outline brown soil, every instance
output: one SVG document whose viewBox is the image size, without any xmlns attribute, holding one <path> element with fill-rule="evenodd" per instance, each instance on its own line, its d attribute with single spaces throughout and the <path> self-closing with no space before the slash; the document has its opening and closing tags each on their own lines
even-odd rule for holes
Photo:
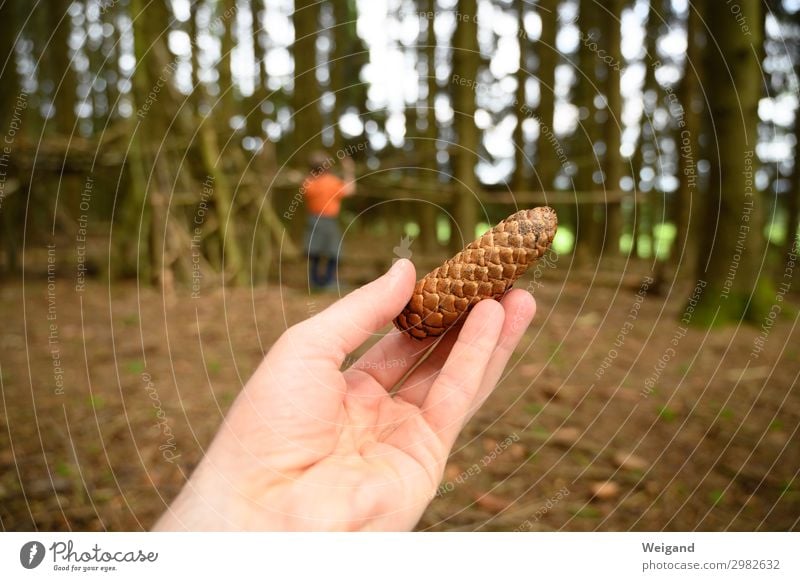
<svg viewBox="0 0 800 581">
<path fill-rule="evenodd" d="M 540 278 L 541 288 L 524 279 L 517 286 L 534 288 L 540 310 L 497 391 L 466 429 L 451 458 L 441 490 L 418 527 L 427 530 L 800 530 L 800 448 L 797 444 L 800 421 L 800 335 L 796 310 L 789 312 L 769 332 L 763 352 L 753 357 L 753 345 L 761 329 L 735 326 L 711 332 L 692 330 L 680 337 L 679 322 L 691 285 L 679 285 L 660 297 L 649 291 L 636 301 L 641 274 L 627 267 L 625 277 L 607 280 L 561 266 Z M 165 298 L 159 290 L 90 280 L 84 293 L 75 293 L 73 279 L 58 278 L 53 302 L 48 303 L 47 281 L 42 277 L 0 285 L 2 410 L 0 432 L 0 523 L 5 530 L 136 530 L 150 527 L 199 460 L 235 395 L 271 344 L 286 327 L 335 301 L 336 294 L 310 295 L 298 284 L 303 272 L 297 266 L 282 279 L 291 286 L 204 290 L 194 300 L 186 290 Z M 343 272 L 355 284 L 376 273 L 370 268 Z M 62 367 L 63 389 L 56 376 Z"/>
</svg>

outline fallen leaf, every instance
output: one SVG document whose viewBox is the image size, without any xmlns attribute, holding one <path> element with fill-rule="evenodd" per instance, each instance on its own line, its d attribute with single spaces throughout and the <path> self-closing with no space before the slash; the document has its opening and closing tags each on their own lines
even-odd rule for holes
<svg viewBox="0 0 800 581">
<path fill-rule="evenodd" d="M 475 497 L 475 503 L 482 509 L 493 514 L 499 513 L 507 509 L 511 503 L 510 501 L 499 496 L 489 493 L 481 494 L 476 492 Z"/>
<path fill-rule="evenodd" d="M 590 488 L 593 498 L 600 500 L 610 500 L 616 498 L 620 492 L 620 487 L 614 481 L 602 481 L 600 482 L 595 482 L 590 484 Z"/>
<path fill-rule="evenodd" d="M 462 470 L 459 465 L 452 463 L 446 466 L 444 474 L 444 481 L 452 481 L 458 478 L 461 474 Z"/>
<path fill-rule="evenodd" d="M 550 440 L 555 444 L 570 446 L 577 442 L 579 440 L 581 433 L 579 429 L 574 427 L 564 427 L 557 430 L 551 435 Z"/>
<path fill-rule="evenodd" d="M 489 453 L 495 450 L 499 442 L 493 438 L 487 438 L 489 437 L 483 439 L 482 443 L 484 452 Z"/>
<path fill-rule="evenodd" d="M 508 455 L 510 459 L 514 461 L 518 461 L 522 460 L 528 456 L 528 451 L 526 446 L 520 443 L 514 443 L 509 447 L 508 451 Z"/>
<path fill-rule="evenodd" d="M 643 458 L 621 451 L 614 453 L 613 460 L 618 467 L 629 470 L 642 471 L 647 469 L 649 465 Z"/>
<path fill-rule="evenodd" d="M 544 383 L 540 388 L 542 394 L 549 398 L 556 400 L 578 400 L 585 391 L 583 388 L 574 385 L 560 384 L 550 384 Z"/>
</svg>

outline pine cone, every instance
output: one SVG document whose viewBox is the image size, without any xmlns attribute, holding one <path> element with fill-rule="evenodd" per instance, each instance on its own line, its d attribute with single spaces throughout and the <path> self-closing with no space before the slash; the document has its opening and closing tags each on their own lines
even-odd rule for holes
<svg viewBox="0 0 800 581">
<path fill-rule="evenodd" d="M 396 327 L 416 339 L 439 336 L 464 317 L 475 304 L 486 298 L 498 299 L 505 295 L 521 275 L 545 253 L 555 237 L 557 226 L 557 217 L 555 211 L 547 206 L 529 210 L 522 210 L 508 217 L 416 283 L 413 295 L 404 309 L 393 321 Z"/>
</svg>

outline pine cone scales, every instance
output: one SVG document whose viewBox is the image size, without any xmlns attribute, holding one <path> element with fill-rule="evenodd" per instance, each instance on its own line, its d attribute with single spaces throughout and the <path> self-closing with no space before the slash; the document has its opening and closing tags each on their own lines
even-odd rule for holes
<svg viewBox="0 0 800 581">
<path fill-rule="evenodd" d="M 478 302 L 486 298 L 498 299 L 508 292 L 519 277 L 544 254 L 554 239 L 557 228 L 557 217 L 555 211 L 547 206 L 529 210 L 522 210 L 508 217 L 416 283 L 413 295 L 405 308 L 393 321 L 396 327 L 416 339 L 439 336 L 463 317 Z"/>
</svg>

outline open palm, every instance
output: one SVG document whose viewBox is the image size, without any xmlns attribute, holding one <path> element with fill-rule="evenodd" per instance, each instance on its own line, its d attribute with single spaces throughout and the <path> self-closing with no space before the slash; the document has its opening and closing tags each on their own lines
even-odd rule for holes
<svg viewBox="0 0 800 581">
<path fill-rule="evenodd" d="M 416 342 L 393 329 L 344 372 L 340 370 L 347 356 L 394 318 L 409 300 L 416 279 L 412 263 L 400 259 L 386 275 L 348 295 L 319 314 L 287 330 L 275 344 L 235 402 L 211 448 L 175 503 L 156 526 L 161 529 L 310 530 L 408 530 L 413 528 L 437 489 L 448 454 L 461 428 L 489 395 L 535 312 L 535 303 L 528 292 L 514 290 L 500 301 L 482 301 L 472 311 L 461 329 L 448 333 L 430 350 L 433 341 Z"/>
</svg>

